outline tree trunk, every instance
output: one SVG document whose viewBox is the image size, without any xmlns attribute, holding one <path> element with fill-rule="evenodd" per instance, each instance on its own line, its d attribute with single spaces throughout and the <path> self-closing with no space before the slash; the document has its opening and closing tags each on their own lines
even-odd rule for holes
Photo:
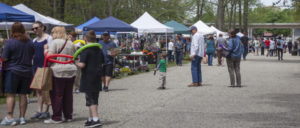
<svg viewBox="0 0 300 128">
<path fill-rule="evenodd" d="M 232 24 L 233 14 L 235 4 L 235 0 L 231 0 L 230 3 L 231 3 L 230 6 L 230 10 L 229 19 L 228 28 L 231 29 L 232 28 Z"/>
<path fill-rule="evenodd" d="M 241 33 L 242 29 L 242 6 L 241 1 L 243 0 L 239 0 L 239 30 Z"/>
<path fill-rule="evenodd" d="M 244 28 L 244 32 L 247 32 L 248 28 L 248 0 L 244 0 L 244 18 L 243 16 L 244 25 L 243 23 L 244 27 L 242 28 Z"/>
<path fill-rule="evenodd" d="M 112 16 L 113 12 L 112 13 L 113 4 L 113 0 L 108 0 L 109 12 L 109 16 Z"/>
<path fill-rule="evenodd" d="M 217 14 L 216 23 L 216 27 L 221 30 L 224 30 L 224 23 L 225 11 L 224 0 L 218 0 L 218 5 Z"/>
<path fill-rule="evenodd" d="M 56 0 L 53 0 L 53 12 L 52 10 L 53 14 L 53 17 L 56 17 L 56 11 L 57 9 Z"/>
<path fill-rule="evenodd" d="M 200 18 L 202 18 L 203 14 L 203 12 L 205 4 L 206 1 L 204 0 L 202 0 L 201 4 L 200 13 Z"/>
<path fill-rule="evenodd" d="M 64 14 L 65 6 L 65 0 L 61 0 L 60 3 L 60 8 L 61 20 L 63 20 L 64 22 L 64 18 L 65 12 Z"/>
<path fill-rule="evenodd" d="M 197 16 L 197 21 L 200 20 L 200 0 L 196 0 L 196 5 L 197 11 L 197 15 L 196 18 Z"/>
<path fill-rule="evenodd" d="M 237 6 L 236 8 L 237 3 L 236 5 L 237 0 L 233 0 L 235 1 L 234 8 L 233 22 L 233 28 L 236 29 L 236 10 Z"/>
</svg>

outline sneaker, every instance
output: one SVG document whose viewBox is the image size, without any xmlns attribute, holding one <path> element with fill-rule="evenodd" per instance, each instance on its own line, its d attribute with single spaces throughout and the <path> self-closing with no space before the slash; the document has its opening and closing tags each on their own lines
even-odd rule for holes
<svg viewBox="0 0 300 128">
<path fill-rule="evenodd" d="M 44 120 L 44 123 L 47 124 L 58 124 L 64 122 L 62 121 L 57 121 L 50 119 L 46 120 Z"/>
<path fill-rule="evenodd" d="M 50 113 L 48 112 L 43 112 L 43 114 L 42 112 L 38 118 L 41 119 L 46 119 L 50 118 Z"/>
<path fill-rule="evenodd" d="M 64 119 L 63 123 L 64 122 L 72 122 L 74 120 L 70 119 Z"/>
<path fill-rule="evenodd" d="M 86 121 L 84 126 L 86 127 L 90 125 L 90 124 L 93 122 L 88 120 Z"/>
<path fill-rule="evenodd" d="M 7 119 L 7 117 L 5 117 L 0 124 L 1 125 L 9 125 L 13 126 L 17 125 L 17 121 L 16 123 L 15 119 L 11 118 L 12 119 Z"/>
<path fill-rule="evenodd" d="M 166 88 L 163 86 L 159 87 L 156 89 L 163 90 Z"/>
<path fill-rule="evenodd" d="M 99 127 L 97 126 L 102 126 L 102 123 L 101 125 L 100 120 L 96 121 L 94 121 L 92 120 L 90 124 L 87 126 L 86 127 L 90 128 Z"/>
<path fill-rule="evenodd" d="M 79 89 L 75 89 L 74 93 L 80 93 Z"/>
<path fill-rule="evenodd" d="M 108 92 L 108 86 L 104 86 L 103 89 L 105 92 Z"/>
<path fill-rule="evenodd" d="M 43 113 L 39 112 L 37 112 L 30 118 L 33 119 L 38 119 L 41 115 Z"/>
<path fill-rule="evenodd" d="M 26 122 L 24 118 L 19 118 L 19 124 L 21 125 L 25 125 L 26 123 Z"/>
</svg>

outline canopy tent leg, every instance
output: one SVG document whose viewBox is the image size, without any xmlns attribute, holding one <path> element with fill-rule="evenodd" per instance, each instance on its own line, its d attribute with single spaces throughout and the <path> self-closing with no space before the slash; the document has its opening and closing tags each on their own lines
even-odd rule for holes
<svg viewBox="0 0 300 128">
<path fill-rule="evenodd" d="M 6 25 L 6 29 L 7 39 L 9 39 L 9 37 L 8 26 L 7 22 L 4 23 L 6 23 L 5 27 Z"/>
<path fill-rule="evenodd" d="M 165 38 L 166 42 L 166 55 L 168 55 L 168 43 L 167 36 L 167 32 L 165 33 L 166 39 Z M 168 64 L 168 60 L 169 61 L 167 57 L 166 61 L 167 59 L 166 63 Z"/>
</svg>

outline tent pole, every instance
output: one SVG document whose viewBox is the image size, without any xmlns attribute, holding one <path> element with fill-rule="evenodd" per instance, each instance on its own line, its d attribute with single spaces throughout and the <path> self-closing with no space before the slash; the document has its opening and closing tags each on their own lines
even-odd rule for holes
<svg viewBox="0 0 300 128">
<path fill-rule="evenodd" d="M 6 25 L 6 29 L 7 39 L 9 39 L 9 37 L 8 26 L 7 22 L 4 23 L 6 23 L 5 27 Z"/>
<path fill-rule="evenodd" d="M 167 32 L 165 33 L 166 35 L 166 55 L 168 55 L 168 45 L 167 36 Z M 169 60 L 167 59 L 166 59 L 167 61 L 167 65 Z"/>
</svg>

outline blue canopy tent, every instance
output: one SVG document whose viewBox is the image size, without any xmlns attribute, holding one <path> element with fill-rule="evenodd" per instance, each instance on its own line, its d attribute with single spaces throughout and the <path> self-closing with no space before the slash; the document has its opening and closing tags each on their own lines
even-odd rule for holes
<svg viewBox="0 0 300 128">
<path fill-rule="evenodd" d="M 1 3 L 0 4 L 0 22 L 6 21 L 5 22 L 9 21 L 14 22 L 20 21 L 18 22 L 34 22 L 35 20 L 34 16 L 32 15 L 30 15 L 14 8 L 5 4 Z M 9 39 L 8 29 L 6 26 L 7 36 Z"/>
<path fill-rule="evenodd" d="M 103 32 L 107 31 L 112 32 L 137 32 L 137 29 L 126 23 L 125 22 L 118 19 L 114 17 L 110 16 L 110 17 L 104 19 L 96 22 L 92 24 L 85 27 L 84 28 L 83 30 L 86 31 L 93 30 L 97 32 Z"/>
<path fill-rule="evenodd" d="M 100 21 L 101 19 L 97 17 L 93 17 L 93 18 L 82 24 L 76 27 L 78 29 L 83 30 L 83 28 L 87 26 L 96 22 Z"/>
<path fill-rule="evenodd" d="M 184 25 L 173 20 L 170 21 L 165 23 L 165 25 L 170 27 L 174 29 L 174 33 L 179 34 L 190 34 L 189 28 Z"/>
</svg>

